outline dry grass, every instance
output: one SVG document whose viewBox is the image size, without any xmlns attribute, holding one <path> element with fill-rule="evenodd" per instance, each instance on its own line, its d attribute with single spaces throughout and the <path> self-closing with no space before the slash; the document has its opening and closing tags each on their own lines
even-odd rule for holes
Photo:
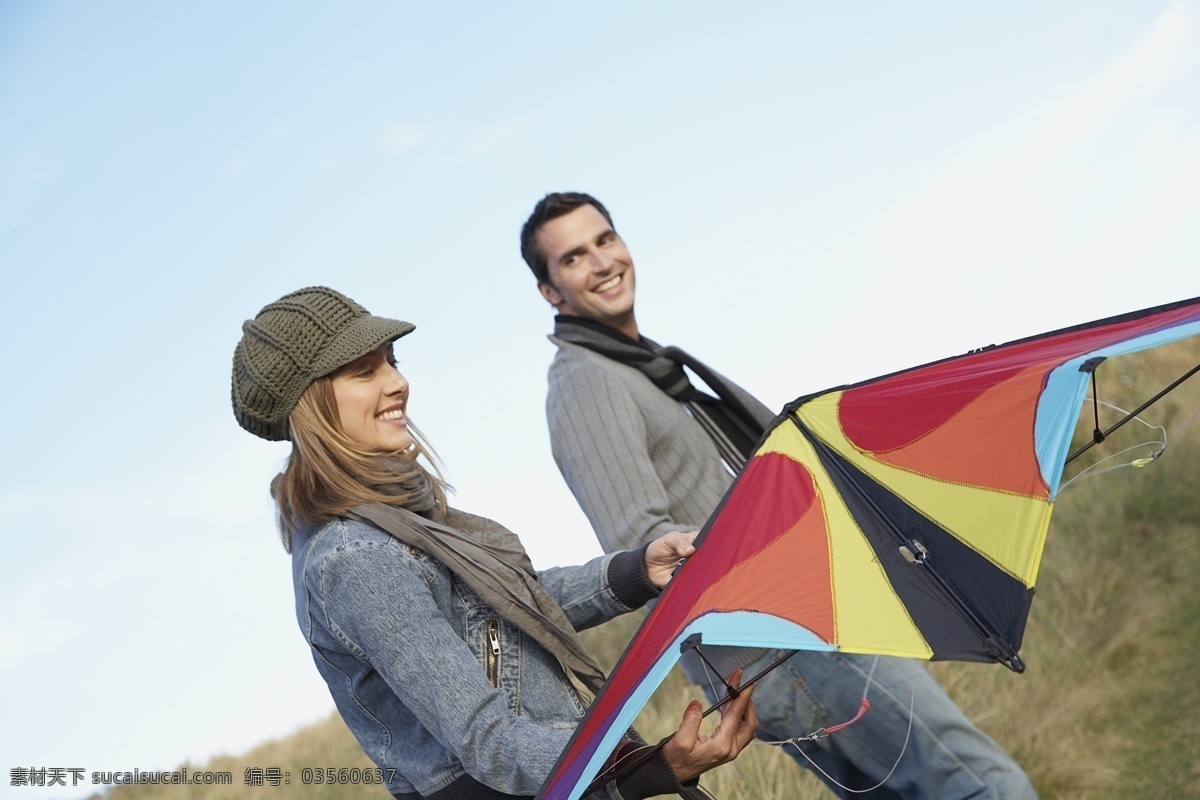
<svg viewBox="0 0 1200 800">
<path fill-rule="evenodd" d="M 129 785 L 112 788 L 105 796 L 114 800 L 237 800 L 280 798 L 303 798 L 307 800 L 335 800 L 347 798 L 391 798 L 390 792 L 378 785 L 303 784 L 302 773 L 305 768 L 344 768 L 374 769 L 374 765 L 365 754 L 337 714 L 332 714 L 325 721 L 303 729 L 286 738 L 269 741 L 239 756 L 219 756 L 202 765 L 187 765 L 189 770 L 228 771 L 232 773 L 234 784 L 227 786 L 186 785 L 182 786 Z M 279 769 L 280 785 L 247 785 L 245 778 L 248 768 Z"/>
<path fill-rule="evenodd" d="M 1168 451 L 1162 461 L 1144 469 L 1126 469 L 1079 481 L 1061 495 L 1049 536 L 1022 653 L 1029 666 L 1024 676 L 977 664 L 938 663 L 929 666 L 933 674 L 968 715 L 1011 752 L 1026 769 L 1044 800 L 1200 797 L 1200 684 L 1193 676 L 1200 640 L 1200 555 L 1200 419 Z M 378 787 L 297 786 L 296 778 L 303 767 L 369 765 L 337 717 L 236 758 L 221 757 L 203 768 L 232 770 L 236 786 L 219 791 L 195 787 L 125 787 L 109 792 L 115 800 L 261 798 L 269 793 L 304 798 L 386 797 Z M 816 781 L 775 749 L 761 745 L 705 778 L 705 787 L 722 800 L 777 797 L 798 800 L 830 796 Z M 1129 409 L 1200 361 L 1200 342 L 1115 360 L 1102 369 L 1100 394 Z M 652 741 L 674 729 L 687 700 L 700 695 L 677 674 L 672 674 L 638 720 L 637 727 Z M 1200 405 L 1199 375 L 1145 414 L 1173 430 Z M 611 665 L 641 617 L 631 615 L 585 634 L 589 646 Z M 241 777 L 246 766 L 277 766 L 292 773 L 292 784 L 284 789 L 243 787 Z M 1108 453 L 1145 434 L 1145 428 L 1134 424 L 1121 431 Z M 1089 406 L 1078 435 L 1085 441 L 1092 429 Z"/>
</svg>

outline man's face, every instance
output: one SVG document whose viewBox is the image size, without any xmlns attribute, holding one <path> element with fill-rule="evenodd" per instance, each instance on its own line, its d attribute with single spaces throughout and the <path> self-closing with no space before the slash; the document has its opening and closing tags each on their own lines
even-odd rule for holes
<svg viewBox="0 0 1200 800">
<path fill-rule="evenodd" d="M 594 319 L 636 337 L 636 327 L 633 314 L 635 281 L 632 259 L 624 243 L 606 219 L 594 206 L 584 205 L 541 226 L 535 235 L 535 242 L 547 260 L 550 283 L 538 283 L 541 293 L 561 314 Z"/>
</svg>

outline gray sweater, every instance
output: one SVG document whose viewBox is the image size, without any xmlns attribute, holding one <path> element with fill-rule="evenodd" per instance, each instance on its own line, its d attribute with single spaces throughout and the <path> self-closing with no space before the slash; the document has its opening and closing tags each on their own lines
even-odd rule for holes
<svg viewBox="0 0 1200 800">
<path fill-rule="evenodd" d="M 605 552 L 637 548 L 672 530 L 693 531 L 703 526 L 724 495 L 733 479 L 710 438 L 679 402 L 662 392 L 641 372 L 588 349 L 550 336 L 550 340 L 560 348 L 548 371 L 547 415 L 553 455 L 565 480 L 591 524 Z M 727 677 L 729 669 L 740 668 L 762 652 L 745 648 L 705 648 L 706 655 Z M 759 400 L 720 376 L 750 412 L 765 425 L 775 417 Z M 687 669 L 694 681 L 700 676 Z"/>
</svg>

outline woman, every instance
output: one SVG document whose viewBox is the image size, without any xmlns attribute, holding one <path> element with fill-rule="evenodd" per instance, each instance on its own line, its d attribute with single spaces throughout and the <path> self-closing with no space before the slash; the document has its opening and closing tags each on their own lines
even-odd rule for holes
<svg viewBox="0 0 1200 800">
<path fill-rule="evenodd" d="M 599 558 L 581 566 L 535 572 L 516 537 L 495 522 L 447 507 L 442 477 L 417 460 L 431 455 L 407 417 L 409 385 L 395 367 L 392 342 L 414 330 L 410 323 L 375 317 L 346 296 L 321 286 L 287 294 L 246 323 L 234 354 L 232 388 L 234 414 L 244 429 L 264 439 L 294 443 L 288 464 L 271 484 L 284 546 L 292 555 L 298 620 L 341 715 L 397 798 L 482 799 L 533 795 L 550 772 L 586 705 L 566 671 L 595 691 L 603 673 L 581 645 L 576 632 L 642 605 L 664 587 L 679 559 L 692 553 L 691 537 L 672 532 L 642 549 Z M 757 723 L 748 689 L 729 704 L 712 736 L 699 736 L 700 704 L 689 703 L 678 731 L 656 758 L 621 780 L 611 780 L 593 797 L 627 800 L 689 790 L 701 772 L 732 759 L 753 737 Z M 627 739 L 617 750 L 623 757 L 639 746 Z"/>
</svg>

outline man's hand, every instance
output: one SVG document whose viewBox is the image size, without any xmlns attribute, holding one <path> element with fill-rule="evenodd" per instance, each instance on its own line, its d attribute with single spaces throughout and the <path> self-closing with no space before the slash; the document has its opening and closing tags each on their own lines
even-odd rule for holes
<svg viewBox="0 0 1200 800">
<path fill-rule="evenodd" d="M 692 543 L 696 535 L 696 532 L 686 533 L 672 531 L 651 542 L 645 552 L 644 561 L 649 579 L 659 590 L 665 588 L 681 560 L 690 556 L 696 551 Z"/>
<path fill-rule="evenodd" d="M 709 737 L 699 734 L 703 710 L 699 701 L 693 700 L 685 710 L 681 724 L 676 732 L 663 748 L 663 754 L 680 782 L 686 783 L 699 777 L 703 772 L 733 760 L 754 739 L 758 725 L 757 715 L 751 700 L 755 686 L 751 687 L 721 708 L 721 722 Z M 734 670 L 728 683 L 735 688 L 739 687 L 742 676 L 741 670 Z"/>
</svg>

